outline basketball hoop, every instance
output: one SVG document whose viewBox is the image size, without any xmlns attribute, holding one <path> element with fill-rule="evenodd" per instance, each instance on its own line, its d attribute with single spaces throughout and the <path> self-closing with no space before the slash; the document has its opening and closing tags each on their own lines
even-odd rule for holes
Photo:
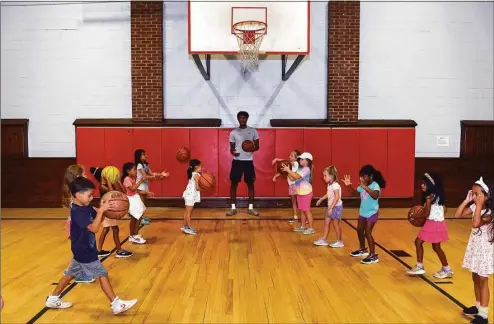
<svg viewBox="0 0 494 324">
<path fill-rule="evenodd" d="M 266 23 L 258 21 L 242 21 L 232 25 L 233 32 L 237 37 L 238 44 L 240 49 L 239 53 L 243 68 L 243 71 L 252 71 L 256 69 L 258 65 L 259 51 L 262 41 L 266 32 Z"/>
</svg>

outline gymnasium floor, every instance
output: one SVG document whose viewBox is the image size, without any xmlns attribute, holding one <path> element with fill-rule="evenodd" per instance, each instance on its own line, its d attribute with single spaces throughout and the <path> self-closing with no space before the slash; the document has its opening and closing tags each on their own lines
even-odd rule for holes
<svg viewBox="0 0 494 324">
<path fill-rule="evenodd" d="M 418 230 L 405 221 L 405 209 L 383 209 L 375 231 L 380 263 L 375 265 L 364 265 L 348 255 L 358 244 L 355 230 L 357 210 L 348 208 L 344 213 L 346 220 L 341 224 L 345 248 L 334 249 L 312 245 L 323 229 L 323 208 L 315 209 L 317 235 L 307 236 L 292 232 L 292 225 L 281 219 L 290 217 L 290 209 L 260 209 L 262 217 L 258 218 L 239 213 L 235 218 L 227 218 L 222 209 L 195 209 L 194 224 L 200 234 L 196 236 L 186 236 L 179 231 L 183 209 L 150 208 L 148 215 L 154 222 L 140 230 L 149 243 L 135 246 L 127 241 L 128 221 L 121 221 L 121 238 L 124 248 L 134 252 L 134 257 L 116 260 L 113 254 L 102 261 L 108 270 L 115 292 L 122 298 L 139 298 L 138 306 L 123 315 L 113 316 L 107 300 L 97 284 L 70 284 L 64 298 L 75 306 L 66 310 L 44 310 L 44 301 L 70 260 L 70 247 L 64 230 L 66 209 L 2 209 L 1 234 L 2 290 L 5 306 L 1 314 L 3 323 L 469 323 L 461 314 L 461 306 L 471 304 L 474 299 L 470 273 L 460 267 L 470 231 L 470 220 L 448 220 L 450 241 L 442 246 L 455 273 L 454 279 L 438 280 L 430 275 L 441 267 L 429 244 L 425 246 L 425 265 L 428 272 L 424 277 L 409 277 L 404 272 L 415 263 L 414 239 Z M 114 245 L 110 234 L 104 247 L 111 250 Z M 399 249 L 412 256 L 395 256 Z"/>
</svg>

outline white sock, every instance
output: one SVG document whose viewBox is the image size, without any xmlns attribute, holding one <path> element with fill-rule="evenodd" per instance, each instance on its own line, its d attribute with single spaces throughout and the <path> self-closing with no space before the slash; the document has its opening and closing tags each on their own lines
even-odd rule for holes
<svg viewBox="0 0 494 324">
<path fill-rule="evenodd" d="M 478 315 L 484 318 L 485 319 L 489 318 L 488 317 L 488 307 L 484 307 L 480 306 L 478 311 Z"/>
<path fill-rule="evenodd" d="M 298 217 L 299 216 L 295 215 L 294 214 L 293 219 L 298 219 Z"/>
<path fill-rule="evenodd" d="M 423 263 L 417 262 L 416 265 L 418 267 L 423 267 Z"/>
<path fill-rule="evenodd" d="M 236 205 L 234 204 L 232 204 L 231 207 L 231 209 L 236 209 Z"/>
<path fill-rule="evenodd" d="M 253 209 L 253 204 L 249 204 L 248 209 Z"/>
<path fill-rule="evenodd" d="M 475 306 L 478 308 L 482 307 L 481 306 L 479 301 L 476 301 Z"/>
</svg>

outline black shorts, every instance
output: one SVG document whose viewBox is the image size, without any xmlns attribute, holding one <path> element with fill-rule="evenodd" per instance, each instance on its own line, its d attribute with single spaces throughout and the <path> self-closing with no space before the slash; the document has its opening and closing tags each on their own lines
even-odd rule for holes
<svg viewBox="0 0 494 324">
<path fill-rule="evenodd" d="M 237 160 L 232 160 L 232 164 L 230 174 L 230 180 L 233 182 L 240 182 L 243 174 L 244 178 L 245 183 L 251 183 L 255 181 L 256 177 L 254 165 L 252 160 L 245 161 Z"/>
</svg>

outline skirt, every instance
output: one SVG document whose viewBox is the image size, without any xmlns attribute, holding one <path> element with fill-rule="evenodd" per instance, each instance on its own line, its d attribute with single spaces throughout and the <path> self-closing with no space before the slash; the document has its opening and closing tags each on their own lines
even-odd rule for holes
<svg viewBox="0 0 494 324">
<path fill-rule="evenodd" d="M 136 219 L 140 219 L 146 209 L 145 205 L 143 203 L 139 194 L 136 194 L 132 196 L 127 196 L 129 200 L 129 215 L 132 217 Z"/>
<path fill-rule="evenodd" d="M 313 198 L 313 194 L 311 191 L 311 193 L 304 195 L 297 195 L 297 201 L 298 209 L 301 211 L 305 212 L 309 212 L 310 211 L 312 196 Z"/>
<path fill-rule="evenodd" d="M 446 223 L 444 220 L 439 222 L 430 220 L 427 219 L 424 225 L 418 234 L 418 238 L 426 242 L 431 243 L 439 243 L 444 242 L 449 240 L 448 231 Z"/>
<path fill-rule="evenodd" d="M 491 229 L 489 225 L 484 225 L 479 228 L 472 229 L 463 262 L 462 267 L 467 269 L 483 277 L 488 277 L 494 273 L 494 244 L 489 242 L 491 238 L 489 233 Z"/>
</svg>

